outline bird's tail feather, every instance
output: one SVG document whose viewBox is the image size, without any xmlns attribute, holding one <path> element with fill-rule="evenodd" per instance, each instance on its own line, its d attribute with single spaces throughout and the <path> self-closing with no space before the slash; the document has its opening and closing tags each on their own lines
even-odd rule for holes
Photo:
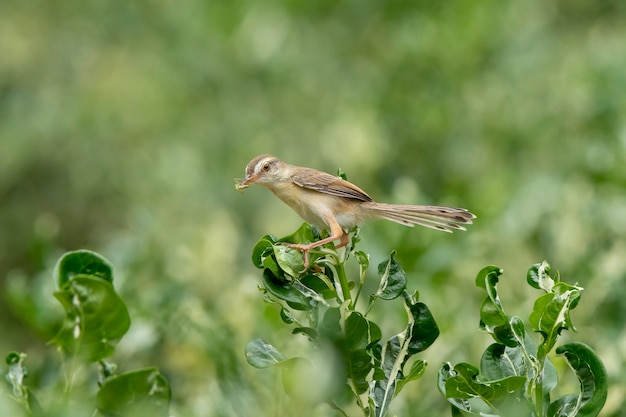
<svg viewBox="0 0 626 417">
<path fill-rule="evenodd" d="M 462 225 L 467 224 L 471 224 L 475 216 L 465 209 L 436 206 L 412 205 L 402 205 L 378 203 L 363 203 L 367 206 L 370 217 L 386 219 L 392 221 L 411 227 L 418 225 L 441 231 L 450 232 L 454 230 L 467 230 Z"/>
</svg>

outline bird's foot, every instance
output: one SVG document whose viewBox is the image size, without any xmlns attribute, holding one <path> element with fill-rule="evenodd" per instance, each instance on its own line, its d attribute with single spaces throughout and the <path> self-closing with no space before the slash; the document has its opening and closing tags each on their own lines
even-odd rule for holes
<svg viewBox="0 0 626 417">
<path fill-rule="evenodd" d="M 309 267 L 309 250 L 311 249 L 311 245 L 309 244 L 297 244 L 285 242 L 276 242 L 280 244 L 299 251 L 303 253 L 303 258 L 304 266 L 302 271 L 299 271 L 299 273 L 303 273 L 307 271 Z"/>
</svg>

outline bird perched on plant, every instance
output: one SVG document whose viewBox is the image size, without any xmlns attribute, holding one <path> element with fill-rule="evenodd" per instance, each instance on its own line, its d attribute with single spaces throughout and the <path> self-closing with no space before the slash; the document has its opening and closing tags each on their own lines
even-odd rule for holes
<svg viewBox="0 0 626 417">
<path fill-rule="evenodd" d="M 293 209 L 307 222 L 320 229 L 326 229 L 331 233 L 329 237 L 307 244 L 288 244 L 289 247 L 302 251 L 304 255 L 305 270 L 308 266 L 308 251 L 324 244 L 338 240 L 337 248 L 347 245 L 350 240 L 348 232 L 355 226 L 361 225 L 367 219 L 387 219 L 411 227 L 418 225 L 441 231 L 466 230 L 462 225 L 471 223 L 476 216 L 465 209 L 439 206 L 393 204 L 377 203 L 365 192 L 355 185 L 341 178 L 314 169 L 291 165 L 269 154 L 263 154 L 254 158 L 247 164 L 245 177 L 235 185 L 241 192 L 253 183 L 266 187 Z"/>
</svg>

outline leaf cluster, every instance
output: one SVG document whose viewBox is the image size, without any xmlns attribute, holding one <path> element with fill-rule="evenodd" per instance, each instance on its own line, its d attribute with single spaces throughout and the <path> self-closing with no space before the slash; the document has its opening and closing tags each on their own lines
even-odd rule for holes
<svg viewBox="0 0 626 417">
<path fill-rule="evenodd" d="M 408 382 L 420 378 L 424 373 L 426 362 L 413 356 L 428 348 L 440 334 L 429 308 L 418 300 L 418 293 L 408 293 L 405 272 L 394 258 L 394 254 L 378 265 L 379 285 L 369 297 L 365 311 L 358 311 L 357 307 L 369 265 L 369 255 L 355 249 L 359 239 L 357 229 L 353 234 L 351 242 L 342 255 L 330 244 L 310 253 L 311 267 L 304 271 L 302 254 L 281 243 L 307 243 L 317 238 L 308 224 L 303 224 L 295 233 L 278 240 L 269 235 L 261 238 L 253 249 L 252 260 L 255 266 L 263 270 L 261 288 L 265 301 L 278 307 L 282 321 L 293 328 L 291 333 L 305 335 L 319 354 L 288 358 L 275 347 L 262 339 L 251 340 L 246 348 L 246 358 L 251 365 L 259 368 L 280 367 L 285 390 L 291 397 L 308 404 L 326 402 L 342 415 L 347 415 L 344 408 L 354 402 L 365 416 L 382 416 L 387 413 L 391 401 Z M 401 300 L 406 311 L 406 322 L 401 332 L 384 341 L 379 325 L 367 316 L 377 300 Z M 352 256 L 359 266 L 358 280 L 348 280 L 345 270 L 345 263 Z"/>
<path fill-rule="evenodd" d="M 61 328 L 50 343 L 58 348 L 61 353 L 63 373 L 63 395 L 56 396 L 55 403 L 47 407 L 42 407 L 30 388 L 24 383 L 28 372 L 24 363 L 27 357 L 26 353 L 11 352 L 6 356 L 7 378 L 12 388 L 12 398 L 22 405 L 26 415 L 36 416 L 65 415 L 75 407 L 76 400 L 84 395 L 79 386 L 78 376 L 83 368 L 91 364 L 98 365 L 98 390 L 91 404 L 93 415 L 110 416 L 167 416 L 171 394 L 169 382 L 156 368 L 148 368 L 117 374 L 117 366 L 104 360 L 113 354 L 118 343 L 130 328 L 130 317 L 126 306 L 113 287 L 114 271 L 109 261 L 97 253 L 85 250 L 65 253 L 57 263 L 53 274 L 58 290 L 53 294 L 63 307 L 65 314 Z"/>
<path fill-rule="evenodd" d="M 545 261 L 532 266 L 527 273 L 527 281 L 530 286 L 544 292 L 536 300 L 529 319 L 532 330 L 540 334 L 542 340 L 538 343 L 529 335 L 521 318 L 509 315 L 505 312 L 497 291 L 497 285 L 503 270 L 495 266 L 486 266 L 476 276 L 476 285 L 488 293 L 480 309 L 480 328 L 491 335 L 495 342 L 486 349 L 481 359 L 480 369 L 468 363 L 460 363 L 454 366 L 449 363 L 444 364 L 439 371 L 439 389 L 452 405 L 453 415 L 490 415 L 511 417 L 592 417 L 597 416 L 604 405 L 607 394 L 607 373 L 602 363 L 591 347 L 579 342 L 567 343 L 558 347 L 555 352 L 565 358 L 579 380 L 580 392 L 551 399 L 551 391 L 558 385 L 557 372 L 548 355 L 554 348 L 562 330 L 575 330 L 570 317 L 570 311 L 575 308 L 583 291 L 582 287 L 561 282 L 558 276 L 550 276 L 550 267 Z"/>
</svg>

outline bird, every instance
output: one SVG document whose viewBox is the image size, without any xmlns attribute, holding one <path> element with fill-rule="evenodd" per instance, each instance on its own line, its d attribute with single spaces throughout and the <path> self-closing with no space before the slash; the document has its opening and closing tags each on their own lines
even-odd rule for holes
<svg viewBox="0 0 626 417">
<path fill-rule="evenodd" d="M 476 216 L 464 208 L 424 205 L 389 204 L 375 202 L 367 193 L 357 186 L 341 178 L 315 169 L 291 165 L 269 154 L 262 154 L 252 159 L 246 166 L 244 179 L 236 180 L 236 190 L 243 191 L 252 184 L 263 186 L 271 191 L 307 222 L 320 230 L 329 230 L 329 237 L 306 244 L 287 244 L 290 248 L 302 251 L 304 258 L 304 268 L 307 269 L 309 264 L 308 251 L 328 243 L 338 241 L 335 248 L 346 246 L 350 241 L 349 232 L 356 226 L 361 226 L 367 219 L 385 219 L 410 227 L 417 225 L 445 232 L 451 232 L 455 230 L 466 230 L 464 226 L 472 223 Z"/>
</svg>

